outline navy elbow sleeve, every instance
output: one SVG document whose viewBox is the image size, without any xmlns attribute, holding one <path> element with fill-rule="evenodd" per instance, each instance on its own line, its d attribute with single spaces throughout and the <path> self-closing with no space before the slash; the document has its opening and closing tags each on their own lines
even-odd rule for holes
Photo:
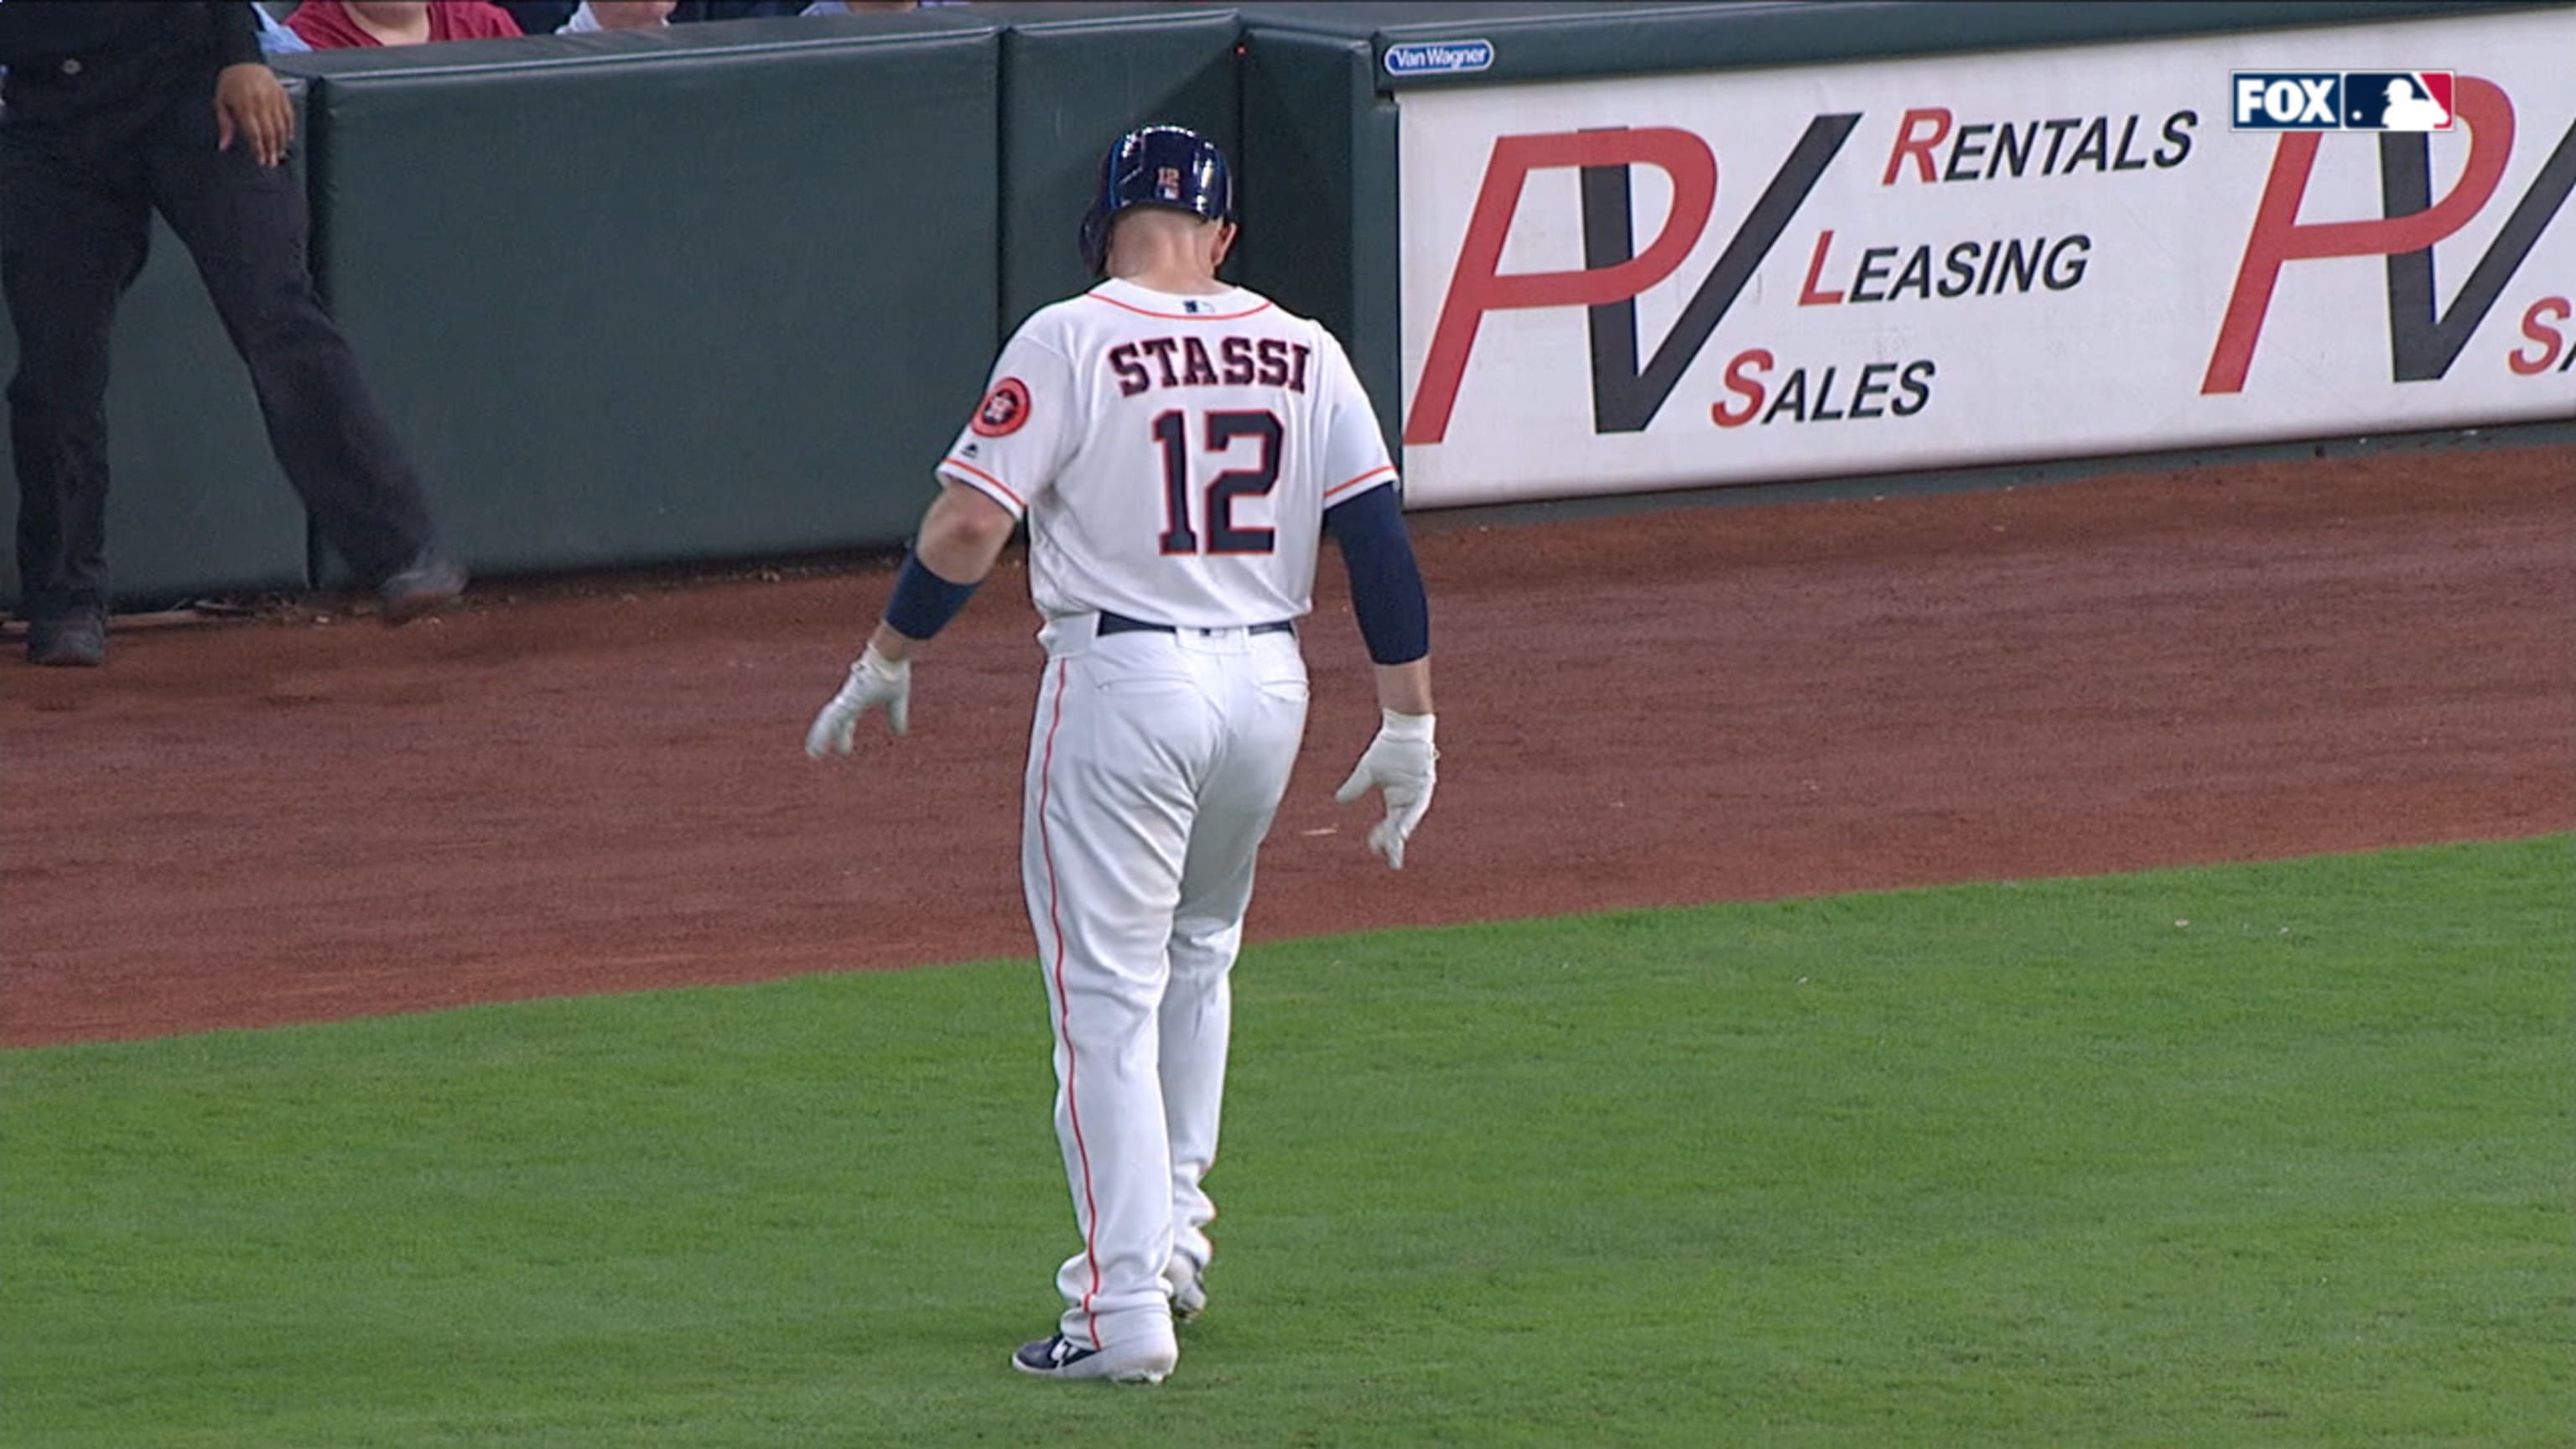
<svg viewBox="0 0 2576 1449">
<path fill-rule="evenodd" d="M 1353 608 L 1372 661 L 1381 665 L 1403 664 L 1426 657 L 1429 651 L 1428 605 L 1418 566 L 1404 526 L 1396 487 L 1378 486 L 1327 511 L 1326 518 L 1347 565 Z"/>
</svg>

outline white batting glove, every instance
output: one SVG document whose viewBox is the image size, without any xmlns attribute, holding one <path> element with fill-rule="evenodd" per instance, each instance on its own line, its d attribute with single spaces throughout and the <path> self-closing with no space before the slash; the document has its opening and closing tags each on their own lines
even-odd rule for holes
<svg viewBox="0 0 2576 1449">
<path fill-rule="evenodd" d="M 1385 859 L 1390 868 L 1401 870 L 1406 842 L 1427 812 L 1436 783 L 1435 715 L 1404 715 L 1385 709 L 1381 729 L 1337 793 L 1336 800 L 1345 804 L 1361 799 L 1371 788 L 1382 788 L 1387 814 L 1368 834 L 1368 847 Z"/>
<path fill-rule="evenodd" d="M 886 660 L 871 644 L 850 668 L 847 681 L 833 699 L 819 712 L 806 735 L 805 750 L 810 757 L 820 760 L 828 753 L 851 754 L 857 719 L 872 707 L 883 705 L 893 734 L 900 736 L 907 732 L 911 662 Z"/>
</svg>

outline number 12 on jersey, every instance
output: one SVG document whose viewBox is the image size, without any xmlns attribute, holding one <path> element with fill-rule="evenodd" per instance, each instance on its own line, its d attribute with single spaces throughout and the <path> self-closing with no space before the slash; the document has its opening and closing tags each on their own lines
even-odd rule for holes
<svg viewBox="0 0 2576 1449">
<path fill-rule="evenodd" d="M 1160 552 L 1165 555 L 1226 555 L 1269 554 L 1275 550 L 1276 530 L 1266 527 L 1236 527 L 1232 512 L 1236 499 L 1270 494 L 1279 479 L 1283 425 L 1269 410 L 1212 411 L 1206 414 L 1198 452 L 1229 456 L 1242 438 L 1258 440 L 1256 465 L 1223 470 L 1204 486 L 1202 500 L 1193 500 L 1193 451 L 1187 411 L 1175 409 L 1159 414 L 1150 426 L 1159 448 L 1163 471 L 1165 528 L 1159 536 Z M 1193 501 L 1204 502 L 1195 519 L 1205 527 L 1204 539 L 1194 522 Z"/>
</svg>

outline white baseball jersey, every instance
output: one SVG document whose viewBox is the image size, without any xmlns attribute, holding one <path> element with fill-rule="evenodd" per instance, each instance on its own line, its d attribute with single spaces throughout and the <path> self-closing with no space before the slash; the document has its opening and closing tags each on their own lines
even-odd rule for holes
<svg viewBox="0 0 2576 1449">
<path fill-rule="evenodd" d="M 1047 619 L 1102 610 L 1153 623 L 1200 628 L 1238 627 L 1295 619 L 1309 613 L 1322 510 L 1396 477 L 1370 405 L 1339 342 L 1324 328 L 1242 288 L 1204 296 L 1176 296 L 1115 279 L 1033 314 L 1004 348 L 977 414 L 941 462 L 939 473 L 1030 519 L 1032 597 Z"/>
<path fill-rule="evenodd" d="M 1309 696 L 1296 635 L 1264 627 L 1308 614 L 1324 509 L 1396 477 L 1373 411 L 1340 345 L 1325 329 L 1243 289 L 1180 297 L 1115 279 L 1032 315 L 1003 350 L 982 403 L 938 471 L 1030 521 L 1030 580 L 1050 660 L 1036 701 L 1024 793 L 1022 880 L 1056 1034 L 1056 1125 L 1082 1247 L 1057 1269 L 1069 1344 L 1174 1361 L 1170 1281 L 1199 1279 L 1214 1254 L 1204 1177 L 1215 1159 L 1230 1030 L 1229 974 L 1240 947 L 1258 851 L 1295 765 Z M 1103 634 L 1085 621 L 1104 611 L 1156 627 Z"/>
</svg>

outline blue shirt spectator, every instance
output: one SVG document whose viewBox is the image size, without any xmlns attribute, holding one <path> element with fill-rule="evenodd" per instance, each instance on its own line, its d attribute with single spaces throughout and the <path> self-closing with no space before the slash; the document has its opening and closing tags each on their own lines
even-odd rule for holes
<svg viewBox="0 0 2576 1449">
<path fill-rule="evenodd" d="M 692 23 L 697 21 L 797 16 L 809 0 L 679 0 L 668 20 L 678 23 Z M 495 0 L 516 20 L 524 34 L 578 33 L 566 29 L 581 6 L 573 0 Z"/>
<path fill-rule="evenodd" d="M 675 0 L 628 0 L 624 3 L 607 3 L 605 11 L 591 0 L 582 0 L 573 14 L 555 33 L 562 34 L 586 34 L 625 29 L 654 28 L 665 26 L 675 6 Z"/>
<path fill-rule="evenodd" d="M 257 21 L 261 48 L 265 54 L 303 53 L 311 51 L 309 43 L 274 17 L 266 6 L 254 4 L 253 8 Z"/>
</svg>

